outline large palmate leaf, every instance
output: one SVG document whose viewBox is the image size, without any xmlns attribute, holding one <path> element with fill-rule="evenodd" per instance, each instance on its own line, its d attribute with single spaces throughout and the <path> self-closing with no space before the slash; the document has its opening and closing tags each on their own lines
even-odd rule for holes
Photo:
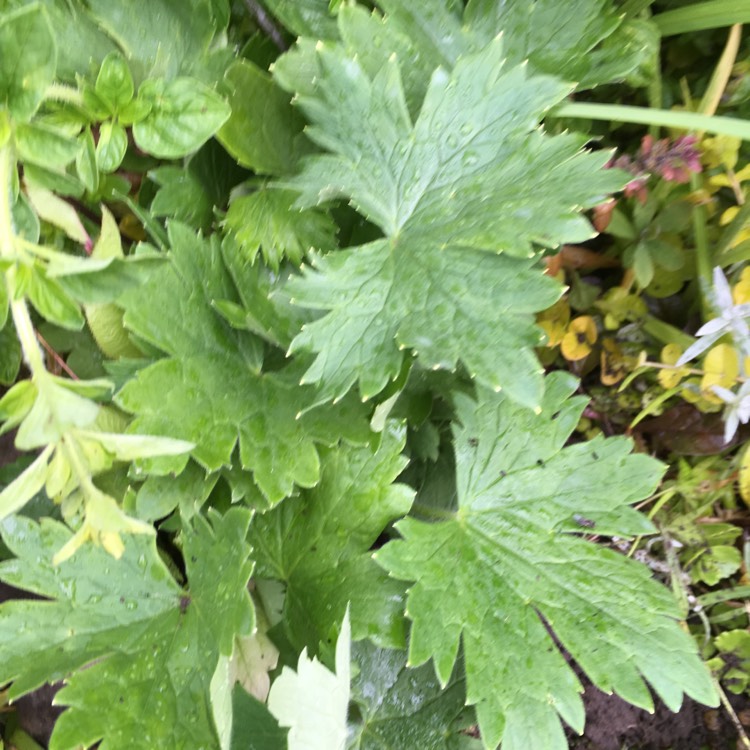
<svg viewBox="0 0 750 750">
<path fill-rule="evenodd" d="M 0 680 L 16 680 L 10 692 L 14 698 L 46 681 L 66 680 L 66 686 L 58 693 L 57 702 L 69 706 L 58 721 L 50 743 L 51 750 L 68 750 L 101 742 L 109 750 L 162 747 L 171 750 L 189 747 L 219 750 L 218 739 L 212 725 L 209 686 L 221 654 L 230 655 L 235 635 L 252 633 L 254 614 L 246 586 L 252 569 L 244 536 L 251 516 L 247 510 L 232 509 L 223 518 L 215 514 L 210 525 L 203 517 L 184 529 L 184 550 L 189 589 L 183 590 L 175 583 L 159 556 L 152 537 L 131 537 L 121 559 L 116 561 L 103 550 L 90 544 L 60 566 L 51 565 L 52 555 L 69 539 L 71 532 L 56 522 L 46 520 L 40 525 L 19 517 L 6 520 L 2 526 L 3 539 L 18 558 L 0 565 L 1 579 L 46 597 L 49 601 L 11 601 L 0 607 Z"/>
<path fill-rule="evenodd" d="M 578 681 L 551 634 L 603 691 L 614 691 L 632 703 L 651 709 L 652 699 L 644 678 L 673 711 L 681 704 L 683 691 L 708 705 L 717 701 L 709 674 L 697 656 L 694 641 L 678 626 L 679 610 L 671 593 L 650 579 L 649 570 L 607 548 L 586 541 L 579 535 L 595 527 L 598 534 L 623 536 L 649 532 L 652 524 L 628 505 L 651 494 L 664 468 L 650 457 L 630 454 L 631 445 L 625 438 L 601 439 L 563 447 L 579 418 L 585 400 L 570 397 L 576 382 L 565 374 L 549 376 L 541 414 L 536 415 L 513 404 L 508 398 L 480 389 L 477 402 L 464 395 L 455 396 L 459 425 L 454 428 L 458 498 L 458 508 L 450 519 L 432 524 L 408 518 L 396 525 L 404 539 L 389 543 L 375 556 L 396 578 L 415 582 L 408 595 L 407 612 L 412 621 L 409 663 L 417 666 L 432 657 L 438 677 L 444 684 L 451 674 L 461 640 L 464 648 L 468 703 L 475 704 L 485 748 L 495 748 L 501 740 L 503 750 L 562 750 L 567 747 L 558 714 L 575 730 L 582 731 L 585 719 Z"/>
<path fill-rule="evenodd" d="M 405 438 L 405 429 L 390 426 L 383 433 L 378 450 L 345 447 L 323 451 L 320 485 L 296 498 L 290 498 L 271 511 L 255 517 L 250 530 L 249 540 L 258 551 L 258 576 L 285 581 L 287 587 L 284 608 L 284 620 L 290 636 L 298 647 L 306 645 L 317 649 L 320 642 L 326 642 L 350 603 L 353 635 L 355 639 L 367 637 L 384 646 L 395 647 L 404 645 L 403 623 L 404 591 L 402 584 L 387 577 L 371 558 L 370 548 L 390 522 L 405 515 L 411 506 L 413 492 L 403 484 L 391 484 L 407 463 L 401 454 Z"/>
<path fill-rule="evenodd" d="M 619 185 L 620 178 L 602 169 L 607 155 L 581 153 L 581 139 L 573 135 L 545 136 L 537 124 L 546 111 L 568 93 L 569 87 L 550 77 L 529 76 L 525 66 L 506 67 L 501 40 L 495 40 L 477 53 L 460 58 L 452 73 L 435 70 L 417 121 L 413 126 L 405 103 L 398 64 L 392 58 L 371 78 L 357 59 L 337 44 L 306 45 L 277 62 L 276 77 L 286 89 L 298 91 L 298 103 L 311 122 L 307 135 L 331 153 L 306 158 L 302 174 L 284 184 L 301 192 L 297 207 L 307 207 L 343 196 L 384 233 L 384 239 L 317 260 L 317 269 L 289 283 L 288 292 L 298 304 L 328 312 L 295 338 L 291 350 L 310 349 L 318 355 L 304 380 L 321 383 L 328 397 L 341 397 L 357 379 L 364 398 L 376 394 L 400 371 L 404 348 L 411 348 L 428 368 L 453 368 L 461 361 L 479 381 L 496 389 L 505 388 L 519 401 L 536 407 L 542 392 L 541 371 L 531 349 L 541 341 L 532 314 L 548 306 L 561 291 L 533 262 L 533 246 L 587 239 L 593 232 L 579 211 Z"/>
<path fill-rule="evenodd" d="M 333 444 L 343 436 L 358 441 L 366 441 L 368 429 L 359 404 L 349 401 L 301 414 L 315 401 L 314 389 L 298 387 L 298 372 L 263 372 L 263 341 L 250 333 L 231 329 L 211 306 L 214 300 L 237 300 L 237 295 L 216 241 L 206 243 L 184 225 L 171 224 L 172 262 L 166 263 L 139 288 L 126 293 L 122 301 L 126 310 L 124 324 L 137 336 L 169 355 L 144 369 L 121 390 L 117 398 L 119 405 L 136 415 L 130 430 L 185 438 L 196 444 L 193 456 L 210 472 L 230 465 L 238 439 L 242 466 L 253 471 L 256 483 L 271 504 L 292 492 L 294 485 L 313 487 L 320 477 L 316 443 Z M 182 469 L 185 457 L 167 462 L 160 460 L 162 471 Z"/>
</svg>

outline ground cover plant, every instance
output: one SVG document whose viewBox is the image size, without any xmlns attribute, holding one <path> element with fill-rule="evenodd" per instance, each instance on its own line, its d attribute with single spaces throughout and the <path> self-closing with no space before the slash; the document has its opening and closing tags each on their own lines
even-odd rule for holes
<svg viewBox="0 0 750 750">
<path fill-rule="evenodd" d="M 6 441 L 0 495 L 1 579 L 10 588 L 0 609 L 0 681 L 7 710 L 3 739 L 8 747 L 251 749 L 343 748 L 564 749 L 586 730 L 586 685 L 640 708 L 677 711 L 686 699 L 721 710 L 748 747 L 737 702 L 750 685 L 746 525 L 750 461 L 741 445 L 750 416 L 746 358 L 750 356 L 747 181 L 750 61 L 739 24 L 750 20 L 746 4 L 589 0 L 302 2 L 10 0 L 0 11 L 0 413 Z M 50 683 L 61 711 L 52 728 L 24 723 L 23 700 Z"/>
</svg>

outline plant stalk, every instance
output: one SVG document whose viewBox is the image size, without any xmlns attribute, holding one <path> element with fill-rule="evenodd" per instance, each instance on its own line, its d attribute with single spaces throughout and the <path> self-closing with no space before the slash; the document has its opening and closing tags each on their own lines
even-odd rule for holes
<svg viewBox="0 0 750 750">
<path fill-rule="evenodd" d="M 11 266 L 5 273 L 5 280 L 11 313 L 25 360 L 33 377 L 39 378 L 47 374 L 42 351 L 37 341 L 34 328 L 25 299 L 15 299 L 15 267 Z M 11 258 L 15 257 L 15 234 L 11 210 L 12 200 L 12 181 L 15 162 L 10 144 L 0 147 L 0 257 Z"/>
</svg>

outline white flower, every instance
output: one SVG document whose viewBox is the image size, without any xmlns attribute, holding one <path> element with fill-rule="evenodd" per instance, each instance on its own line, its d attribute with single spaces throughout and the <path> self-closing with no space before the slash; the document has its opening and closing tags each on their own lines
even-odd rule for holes
<svg viewBox="0 0 750 750">
<path fill-rule="evenodd" d="M 745 424 L 750 420 L 750 381 L 745 381 L 741 386 L 738 392 L 736 393 L 720 386 L 712 386 L 713 392 L 727 405 L 724 412 L 725 428 L 724 440 L 727 444 L 734 436 L 740 423 Z"/>
<path fill-rule="evenodd" d="M 676 362 L 676 366 L 681 366 L 700 355 L 725 335 L 730 333 L 735 344 L 742 352 L 744 356 L 750 356 L 750 329 L 745 319 L 750 317 L 750 304 L 734 305 L 731 289 L 721 268 L 715 267 L 713 275 L 713 304 L 719 313 L 719 317 L 713 319 L 704 324 L 696 333 L 698 340 L 688 348 Z"/>
</svg>

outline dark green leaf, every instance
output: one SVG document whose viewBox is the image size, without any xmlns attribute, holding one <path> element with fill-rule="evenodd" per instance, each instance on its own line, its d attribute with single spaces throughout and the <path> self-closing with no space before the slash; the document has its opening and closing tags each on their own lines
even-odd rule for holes
<svg viewBox="0 0 750 750">
<path fill-rule="evenodd" d="M 232 694 L 233 716 L 232 741 L 229 750 L 288 750 L 287 739 L 288 730 L 280 727 L 265 705 L 246 692 L 241 686 L 237 685 Z"/>
<path fill-rule="evenodd" d="M 354 448 L 343 446 L 322 452 L 321 478 L 316 488 L 286 501 L 273 510 L 254 518 L 249 538 L 259 555 L 259 576 L 286 582 L 285 624 L 296 645 L 316 648 L 319 642 L 328 642 L 350 604 L 353 639 L 368 637 L 387 648 L 403 646 L 403 587 L 382 574 L 371 558 L 370 548 L 389 523 L 407 513 L 411 505 L 413 493 L 406 485 L 392 484 L 407 462 L 400 454 L 405 438 L 404 429 L 391 426 L 384 431 L 377 453 L 368 447 Z"/>
<path fill-rule="evenodd" d="M 20 367 L 22 355 L 20 344 L 17 337 L 14 325 L 6 319 L 3 327 L 0 331 L 0 384 L 7 386 L 13 385 L 18 375 Z"/>
<path fill-rule="evenodd" d="M 300 156 L 310 150 L 310 145 L 302 135 L 304 121 L 291 107 L 290 96 L 277 87 L 270 76 L 248 61 L 238 61 L 229 68 L 225 77 L 225 87 L 232 113 L 217 135 L 218 139 L 231 155 L 243 166 L 260 173 L 282 174 L 292 172 Z"/>
<path fill-rule="evenodd" d="M 456 722 L 465 710 L 465 681 L 458 665 L 445 688 L 441 687 L 431 667 L 427 665 L 413 669 L 406 667 L 406 655 L 404 651 L 376 648 L 368 640 L 353 645 L 352 660 L 360 670 L 352 681 L 352 698 L 359 705 L 363 720 L 353 726 L 355 738 L 352 748 L 358 750 L 386 750 L 406 748 L 421 748 L 433 750 L 454 750 L 459 747 Z"/>
</svg>

